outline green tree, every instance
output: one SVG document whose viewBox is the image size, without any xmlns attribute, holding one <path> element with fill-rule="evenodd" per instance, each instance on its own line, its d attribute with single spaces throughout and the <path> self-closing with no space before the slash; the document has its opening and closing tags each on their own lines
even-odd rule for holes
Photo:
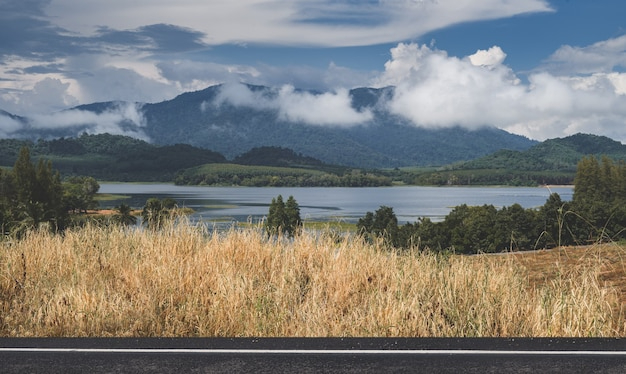
<svg viewBox="0 0 626 374">
<path fill-rule="evenodd" d="M 300 215 L 300 209 L 299 205 L 293 196 L 289 196 L 285 205 L 286 225 L 285 230 L 288 236 L 292 237 L 297 234 L 302 225 L 302 221 Z"/>
<path fill-rule="evenodd" d="M 12 170 L 12 174 L 16 191 L 16 201 L 18 205 L 21 205 L 25 215 L 31 215 L 31 211 L 35 208 L 30 206 L 35 203 L 34 194 L 36 180 L 36 174 L 34 166 L 31 161 L 30 152 L 27 147 L 22 147 Z"/>
<path fill-rule="evenodd" d="M 626 222 L 626 209 L 623 205 L 626 201 L 626 167 L 623 162 L 616 163 L 607 157 L 602 157 L 599 162 L 593 155 L 580 160 L 577 168 L 572 206 L 576 219 L 570 225 L 574 240 L 581 243 L 600 241 L 607 239 L 612 240 L 624 237 Z"/>
<path fill-rule="evenodd" d="M 357 222 L 357 229 L 360 233 L 377 238 L 382 238 L 386 244 L 392 247 L 397 248 L 401 247 L 400 231 L 397 218 L 391 207 L 385 206 L 381 206 L 375 213 L 367 212 L 365 217 L 361 219 Z"/>
<path fill-rule="evenodd" d="M 9 233 L 13 220 L 13 209 L 16 193 L 11 172 L 0 169 L 0 235 L 5 235 Z"/>
<path fill-rule="evenodd" d="M 100 186 L 94 177 L 72 177 L 67 179 L 63 184 L 66 209 L 70 211 L 76 211 L 82 213 L 86 213 L 88 209 L 94 209 L 98 207 L 98 202 L 94 199 L 99 190 Z"/>
<path fill-rule="evenodd" d="M 521 205 L 516 203 L 509 207 L 504 207 L 497 211 L 494 229 L 495 231 L 495 250 L 499 251 L 520 249 L 525 250 L 533 248 L 538 236 L 536 211 L 531 209 L 524 209 Z"/>
<path fill-rule="evenodd" d="M 68 222 L 68 216 L 63 204 L 63 189 L 58 171 L 53 170 L 51 162 L 40 160 L 36 167 L 31 161 L 30 152 L 27 147 L 22 147 L 9 177 L 11 181 L 4 180 L 4 188 L 9 190 L 9 195 L 4 199 L 8 206 L 10 224 L 20 230 L 39 227 L 42 223 L 46 223 L 53 230 L 64 229 Z"/>
<path fill-rule="evenodd" d="M 460 253 L 471 254 L 482 252 L 496 252 L 496 247 L 495 234 L 494 230 L 495 226 L 497 210 L 493 205 L 471 206 L 464 204 L 454 208 L 445 218 L 443 223 L 444 229 L 450 234 L 450 246 Z"/>
<path fill-rule="evenodd" d="M 125 204 L 121 204 L 121 205 L 115 208 L 116 212 L 112 218 L 113 222 L 125 226 L 129 226 L 137 224 L 137 217 L 132 214 L 132 209 L 129 205 Z"/>
<path fill-rule="evenodd" d="M 69 219 L 68 213 L 63 203 L 63 198 L 64 192 L 61 180 L 60 173 L 52 168 L 52 163 L 49 161 L 46 162 L 40 159 L 37 165 L 35 175 L 36 177 L 35 190 L 33 194 L 35 200 L 40 202 L 43 213 L 39 222 L 48 222 L 53 230 L 63 229 L 67 226 Z"/>
<path fill-rule="evenodd" d="M 574 213 L 569 211 L 569 204 L 562 201 L 558 193 L 552 193 L 547 199 L 545 204 L 538 209 L 536 222 L 538 235 L 537 238 L 537 246 L 541 248 L 547 248 L 569 243 L 568 227 L 566 224 L 566 217 Z"/>
<path fill-rule="evenodd" d="M 269 209 L 268 217 L 265 221 L 265 228 L 269 235 L 275 235 L 282 233 L 292 238 L 298 231 L 302 224 L 300 216 L 300 209 L 298 204 L 292 195 L 289 197 L 286 205 L 281 194 L 276 197 L 272 199 Z"/>
</svg>

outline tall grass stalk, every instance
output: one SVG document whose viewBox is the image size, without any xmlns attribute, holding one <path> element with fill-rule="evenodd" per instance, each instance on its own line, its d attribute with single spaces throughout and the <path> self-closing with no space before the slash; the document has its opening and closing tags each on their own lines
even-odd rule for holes
<svg viewBox="0 0 626 374">
<path fill-rule="evenodd" d="M 587 266 L 541 284 L 530 281 L 525 269 L 511 256 L 443 256 L 419 252 L 391 252 L 376 244 L 368 244 L 355 236 L 339 241 L 336 235 L 304 234 L 294 239 L 269 239 L 256 229 L 236 230 L 225 233 L 211 233 L 199 226 L 184 223 L 170 225 L 159 231 L 89 226 L 57 235 L 41 232 L 32 232 L 20 241 L 0 241 L 0 335 L 5 336 L 406 336 L 472 337 L 477 336 L 619 336 L 624 334 L 624 316 L 619 312 L 617 291 L 600 283 L 597 267 Z"/>
</svg>

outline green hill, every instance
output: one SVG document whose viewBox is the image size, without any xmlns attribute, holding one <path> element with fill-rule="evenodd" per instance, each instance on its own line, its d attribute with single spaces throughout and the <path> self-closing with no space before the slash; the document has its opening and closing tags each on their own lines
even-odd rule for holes
<svg viewBox="0 0 626 374">
<path fill-rule="evenodd" d="M 489 155 L 474 160 L 451 165 L 436 172 L 422 175 L 417 178 L 417 183 L 426 184 L 502 184 L 525 185 L 550 184 L 573 184 L 577 164 L 582 157 L 592 155 L 598 157 L 607 156 L 615 160 L 626 160 L 626 145 L 606 137 L 580 133 L 571 136 L 546 140 L 524 151 L 501 150 Z"/>
<path fill-rule="evenodd" d="M 562 171 L 575 172 L 578 161 L 584 156 L 593 155 L 599 157 L 604 155 L 616 160 L 626 160 L 626 145 L 607 137 L 588 134 L 579 133 L 568 137 L 550 139 L 536 145 L 525 151 L 512 151 L 504 150 L 470 161 L 458 165 L 456 169 L 502 169 L 536 171 Z"/>
<path fill-rule="evenodd" d="M 74 175 L 91 176 L 99 180 L 130 181 L 172 181 L 179 170 L 208 163 L 221 163 L 227 161 L 222 154 L 184 144 L 161 146 L 153 145 L 144 141 L 124 136 L 106 134 L 94 135 L 84 134 L 76 138 L 63 138 L 33 142 L 28 140 L 0 139 L 0 166 L 10 166 L 14 164 L 21 147 L 26 146 L 30 148 L 33 159 L 44 159 L 52 161 L 54 168 L 60 171 L 64 177 Z"/>
</svg>

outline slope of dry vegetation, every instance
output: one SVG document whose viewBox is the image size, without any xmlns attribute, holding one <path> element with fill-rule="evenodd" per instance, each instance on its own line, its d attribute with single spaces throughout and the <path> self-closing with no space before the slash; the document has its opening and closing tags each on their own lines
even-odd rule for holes
<svg viewBox="0 0 626 374">
<path fill-rule="evenodd" d="M 69 230 L 62 235 L 53 235 L 43 232 L 32 233 L 21 241 L 0 241 L 0 336 L 618 336 L 623 335 L 625 321 L 620 302 L 619 282 L 607 282 L 607 269 L 623 272 L 622 263 L 607 267 L 608 260 L 593 253 L 573 266 L 562 265 L 557 275 L 548 265 L 552 259 L 533 260 L 526 256 L 445 256 L 411 252 L 395 253 L 353 237 L 338 240 L 336 235 L 305 234 L 293 240 L 270 240 L 256 229 L 250 229 L 213 234 L 191 224 L 181 224 L 158 231 L 93 227 Z M 546 264 L 547 268 L 538 272 L 532 269 L 533 263 Z"/>
</svg>

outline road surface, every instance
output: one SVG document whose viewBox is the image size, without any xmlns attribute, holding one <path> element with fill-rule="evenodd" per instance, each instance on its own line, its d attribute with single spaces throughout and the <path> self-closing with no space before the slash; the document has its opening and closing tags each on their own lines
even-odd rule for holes
<svg viewBox="0 0 626 374">
<path fill-rule="evenodd" d="M 159 338 L 141 339 L 95 338 L 57 339 L 51 338 L 29 339 L 0 339 L 0 373 L 7 373 L 270 373 L 391 373 L 395 372 L 454 373 L 547 373 L 551 372 L 570 373 L 626 373 L 626 340 L 614 339 L 458 339 L 434 338 L 423 339 L 389 338 L 267 338 L 263 339 L 245 338 L 226 339 L 216 338 Z"/>
</svg>

